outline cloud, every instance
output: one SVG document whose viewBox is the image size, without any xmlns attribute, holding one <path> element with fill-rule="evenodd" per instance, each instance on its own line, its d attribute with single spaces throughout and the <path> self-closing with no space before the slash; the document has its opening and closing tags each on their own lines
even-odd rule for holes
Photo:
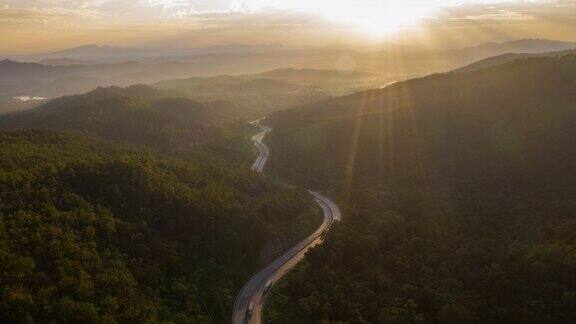
<svg viewBox="0 0 576 324">
<path fill-rule="evenodd" d="M 431 26 L 474 25 L 497 24 L 532 23 L 553 23 L 572 24 L 576 23 L 576 0 L 562 0 L 560 1 L 519 1 L 476 3 L 444 8 L 442 11 L 438 12 L 436 16 L 426 19 L 426 23 Z"/>
<path fill-rule="evenodd" d="M 353 1 L 335 0 L 0 0 L 0 33 L 4 38 L 0 45 L 0 50 L 23 50 L 48 45 L 58 47 L 76 46 L 95 38 L 103 43 L 140 44 L 151 43 L 169 46 L 197 46 L 227 43 L 270 42 L 286 42 L 308 44 L 335 42 L 358 42 L 384 38 L 379 36 L 367 36 L 361 25 L 355 22 L 368 20 L 372 24 L 393 19 L 399 9 L 408 18 L 413 12 L 424 18 L 417 24 L 400 28 L 397 33 L 413 37 L 418 32 L 425 35 L 436 35 L 449 32 L 472 41 L 477 41 L 473 28 L 481 30 L 485 37 L 504 34 L 516 37 L 543 37 L 573 40 L 576 34 L 576 0 L 398 0 L 357 0 Z M 355 20 L 345 17 L 359 15 Z M 429 7 L 436 8 L 430 12 Z"/>
</svg>

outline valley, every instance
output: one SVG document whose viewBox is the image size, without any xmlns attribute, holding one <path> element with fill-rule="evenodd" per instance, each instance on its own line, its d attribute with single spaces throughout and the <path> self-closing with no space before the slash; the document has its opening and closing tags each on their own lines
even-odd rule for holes
<svg viewBox="0 0 576 324">
<path fill-rule="evenodd" d="M 262 323 L 262 315 L 267 295 L 272 289 L 275 283 L 279 281 L 304 258 L 306 254 L 309 250 L 322 243 L 323 238 L 330 229 L 333 224 L 341 219 L 341 213 L 338 207 L 330 198 L 319 192 L 308 191 L 309 193 L 320 207 L 324 216 L 324 220 L 320 227 L 309 236 L 291 248 L 280 257 L 266 267 L 248 281 L 243 287 L 236 298 L 232 316 L 232 323 L 253 323 L 257 324 Z M 257 146 L 259 152 L 257 160 L 253 165 L 252 170 L 262 173 L 269 157 L 269 151 L 267 146 L 262 142 L 265 136 L 273 131 L 270 127 L 260 125 L 262 131 L 253 137 L 254 144 Z M 261 119 L 257 124 L 262 123 Z"/>
<path fill-rule="evenodd" d="M 519 1 L 425 0 L 358 0 L 354 1 L 248 0 L 234 1 L 159 0 L 0 0 L 0 323 L 93 324 L 139 323 L 152 324 L 576 324 L 576 33 L 576 0 Z"/>
</svg>

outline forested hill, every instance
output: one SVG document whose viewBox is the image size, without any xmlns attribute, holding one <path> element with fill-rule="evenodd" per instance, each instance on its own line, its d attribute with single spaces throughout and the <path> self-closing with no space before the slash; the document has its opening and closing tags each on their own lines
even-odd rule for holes
<svg viewBox="0 0 576 324">
<path fill-rule="evenodd" d="M 270 138 L 271 156 L 270 167 L 286 175 L 325 189 L 335 189 L 344 204 L 346 218 L 341 225 L 328 235 L 326 242 L 308 255 L 306 263 L 272 299 L 268 319 L 273 323 L 330 321 L 384 323 L 571 323 L 576 322 L 576 258 L 576 202 L 576 55 L 557 58 L 532 58 L 467 73 L 439 74 L 275 114 L 269 119 L 274 128 Z"/>
<path fill-rule="evenodd" d="M 242 110 L 227 102 L 207 102 L 201 103 L 190 99 L 174 96 L 169 93 L 145 86 L 132 86 L 127 88 L 110 87 L 97 89 L 86 94 L 59 98 L 37 108 L 0 117 L 0 129 L 10 130 L 25 129 L 75 130 L 106 139 L 163 148 L 192 148 L 204 145 L 220 145 L 226 138 L 221 126 L 230 124 L 236 121 L 245 121 L 247 117 L 243 115 Z"/>
<path fill-rule="evenodd" d="M 572 55 L 576 55 L 576 49 L 568 49 L 568 50 L 540 53 L 510 53 L 484 59 L 455 70 L 455 72 L 469 72 L 495 66 L 501 65 L 510 62 L 529 58 L 540 57 L 558 57 Z"/>
<path fill-rule="evenodd" d="M 278 238 L 280 232 L 288 240 L 297 240 L 313 227 L 312 204 L 306 193 L 274 184 L 257 176 L 246 168 L 234 168 L 224 164 L 176 160 L 128 146 L 103 142 L 76 135 L 43 131 L 20 131 L 11 133 L 0 132 L 0 323 L 50 322 L 71 323 L 222 323 L 228 321 L 236 292 L 250 275 L 261 267 L 261 253 L 265 244 Z"/>
<path fill-rule="evenodd" d="M 559 58 L 536 58 L 519 61 L 470 73 L 440 74 L 395 84 L 384 89 L 368 91 L 326 101 L 298 109 L 287 110 L 273 114 L 269 120 L 276 128 L 270 139 L 279 147 L 288 146 L 290 150 L 278 149 L 274 153 L 273 163 L 287 170 L 305 173 L 312 168 L 317 168 L 318 179 L 333 179 L 341 182 L 347 173 L 362 176 L 364 170 L 389 180 L 408 174 L 431 175 L 438 172 L 468 171 L 472 168 L 482 175 L 484 171 L 511 171 L 508 177 L 530 169 L 540 175 L 557 173 L 558 179 L 568 181 L 565 172 L 569 170 L 572 149 L 569 144 L 574 138 L 576 130 L 572 127 L 576 113 L 576 55 Z M 563 158 L 550 159 L 550 154 Z"/>
</svg>

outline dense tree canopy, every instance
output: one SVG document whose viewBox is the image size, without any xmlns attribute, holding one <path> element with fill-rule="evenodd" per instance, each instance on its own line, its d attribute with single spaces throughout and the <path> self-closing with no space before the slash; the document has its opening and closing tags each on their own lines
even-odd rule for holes
<svg viewBox="0 0 576 324">
<path fill-rule="evenodd" d="M 255 175 L 246 168 L 232 167 L 217 160 L 200 162 L 163 157 L 138 148 L 98 141 L 77 135 L 44 131 L 0 132 L 0 322 L 119 323 L 168 322 L 188 323 L 227 322 L 236 291 L 262 265 L 261 252 L 266 245 L 277 240 L 279 232 L 290 234 L 281 243 L 291 243 L 307 233 L 320 218 L 311 217 L 312 205 L 306 193 L 272 183 Z"/>
<path fill-rule="evenodd" d="M 330 233 L 325 244 L 311 251 L 305 262 L 273 296 L 268 316 L 271 323 L 336 321 L 358 323 L 571 323 L 576 322 L 576 220 L 575 216 L 576 160 L 576 57 L 527 59 L 473 72 L 435 75 L 302 108 L 276 113 L 270 120 L 275 129 L 270 138 L 272 154 L 271 167 L 283 174 L 318 187 L 335 190 L 345 210 L 345 220 Z"/>
</svg>

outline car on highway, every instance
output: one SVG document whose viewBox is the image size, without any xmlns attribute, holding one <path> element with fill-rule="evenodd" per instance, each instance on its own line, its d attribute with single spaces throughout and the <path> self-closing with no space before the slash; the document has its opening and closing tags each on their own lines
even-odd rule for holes
<svg viewBox="0 0 576 324">
<path fill-rule="evenodd" d="M 270 281 L 268 281 L 264 289 L 262 295 L 263 293 L 263 296 L 267 295 L 271 289 L 274 283 L 271 279 Z"/>
<path fill-rule="evenodd" d="M 247 321 L 246 320 L 247 323 L 249 319 L 251 319 L 253 312 L 253 302 L 250 302 L 247 309 L 246 310 L 246 319 Z"/>
</svg>

